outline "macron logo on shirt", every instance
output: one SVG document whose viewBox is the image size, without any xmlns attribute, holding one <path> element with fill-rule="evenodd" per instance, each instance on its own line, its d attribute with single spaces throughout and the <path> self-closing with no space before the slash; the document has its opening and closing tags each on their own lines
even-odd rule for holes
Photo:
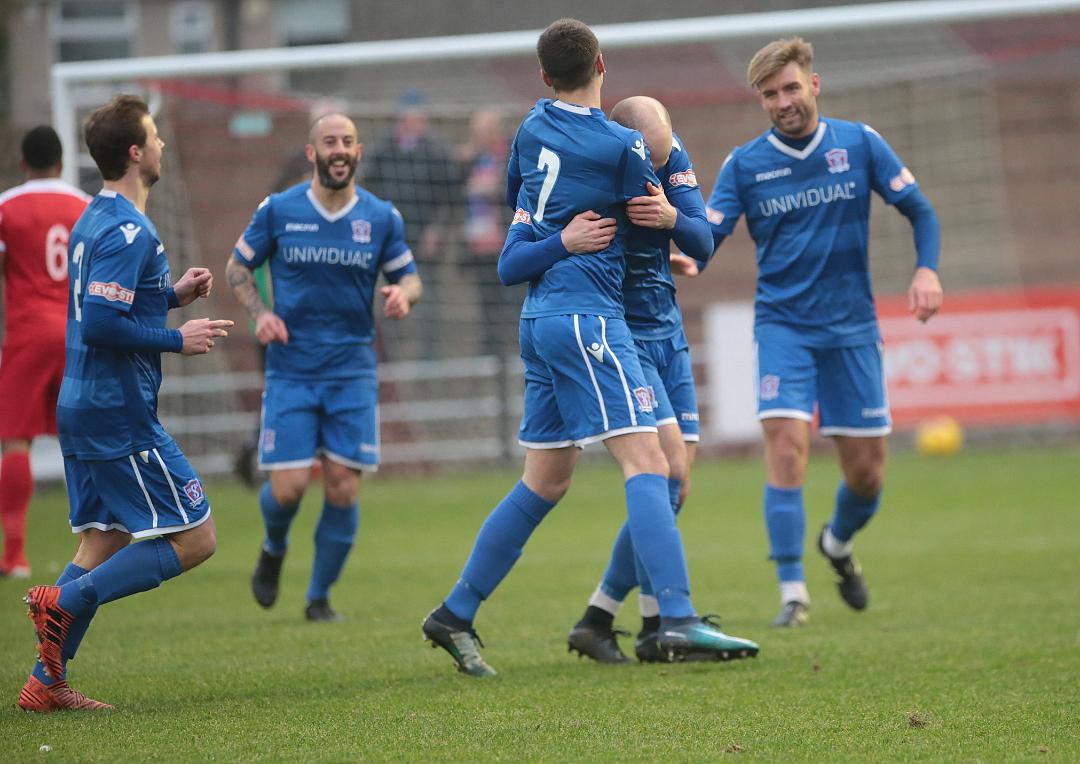
<svg viewBox="0 0 1080 764">
<path fill-rule="evenodd" d="M 638 138 L 630 149 L 636 154 L 644 161 L 646 157 L 645 156 L 645 148 L 642 140 Z"/>
<path fill-rule="evenodd" d="M 141 230 L 141 226 L 137 226 L 133 223 L 130 222 L 118 227 L 125 239 L 126 245 L 131 245 Z"/>
</svg>

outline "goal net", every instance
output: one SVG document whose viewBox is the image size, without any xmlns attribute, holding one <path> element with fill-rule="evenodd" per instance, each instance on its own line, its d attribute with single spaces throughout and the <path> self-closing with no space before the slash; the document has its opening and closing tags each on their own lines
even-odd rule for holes
<svg viewBox="0 0 1080 764">
<path fill-rule="evenodd" d="M 369 50 L 354 63 L 242 72 L 227 68 L 215 76 L 158 75 L 137 84 L 153 95 L 167 144 L 164 177 L 151 196 L 151 211 L 178 270 L 194 264 L 209 264 L 219 276 L 212 313 L 237 319 L 239 331 L 203 361 L 171 359 L 161 405 L 168 426 L 207 472 L 228 470 L 233 451 L 256 427 L 261 385 L 255 344 L 222 276 L 225 259 L 259 201 L 269 192 L 310 172 L 299 156 L 311 116 L 333 106 L 355 117 L 365 147 L 359 181 L 401 208 L 426 291 L 422 305 L 403 322 L 378 320 L 384 465 L 425 466 L 513 457 L 521 386 L 516 339 L 521 290 L 499 287 L 494 264 L 509 217 L 502 204 L 507 141 L 532 102 L 547 95 L 530 48 L 494 51 L 480 35 L 464 40 L 434 40 L 424 60 L 405 61 L 388 46 L 383 56 Z M 821 114 L 868 123 L 886 138 L 917 176 L 943 224 L 942 280 L 949 289 L 1080 280 L 1080 261 L 1071 242 L 1080 239 L 1080 169 L 1073 145 L 1078 134 L 1080 12 L 1027 15 L 1022 3 L 1014 16 L 943 20 L 917 14 L 889 25 L 828 24 L 798 12 L 738 34 L 700 40 L 693 21 L 663 23 L 671 42 L 606 45 L 604 26 L 598 30 L 608 69 L 604 87 L 605 108 L 632 94 L 654 95 L 667 105 L 707 197 L 726 153 L 763 131 L 768 123 L 743 77 L 752 52 L 779 35 L 800 34 L 815 44 L 815 68 L 822 76 Z M 752 298 L 755 266 L 751 245 L 742 226 L 702 277 L 679 287 L 691 343 L 700 342 L 702 307 L 718 299 Z M 910 227 L 900 215 L 873 213 L 871 259 L 877 294 L 901 294 L 908 286 L 914 258 Z"/>
</svg>

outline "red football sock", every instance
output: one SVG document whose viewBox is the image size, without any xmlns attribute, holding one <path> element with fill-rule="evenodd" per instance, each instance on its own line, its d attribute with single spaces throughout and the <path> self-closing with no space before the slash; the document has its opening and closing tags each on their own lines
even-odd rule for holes
<svg viewBox="0 0 1080 764">
<path fill-rule="evenodd" d="M 29 453 L 23 452 L 15 452 L 4 455 L 0 464 L 0 521 L 4 536 L 4 552 L 2 567 L 6 572 L 15 566 L 28 566 L 24 547 L 26 517 L 33 486 L 30 465 Z"/>
</svg>

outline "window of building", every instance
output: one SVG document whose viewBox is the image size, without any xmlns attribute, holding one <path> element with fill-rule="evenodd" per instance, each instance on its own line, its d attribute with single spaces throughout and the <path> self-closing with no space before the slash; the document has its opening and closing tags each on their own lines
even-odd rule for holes
<svg viewBox="0 0 1080 764">
<path fill-rule="evenodd" d="M 211 3 L 205 0 L 184 0 L 171 5 L 169 17 L 170 40 L 174 52 L 181 54 L 206 52 L 211 49 L 211 40 L 213 29 L 213 11 Z"/>
<path fill-rule="evenodd" d="M 60 0 L 50 5 L 50 36 L 55 48 L 55 60 L 59 62 L 81 61 L 131 57 L 134 53 L 134 42 L 138 31 L 137 3 L 126 0 Z"/>
</svg>

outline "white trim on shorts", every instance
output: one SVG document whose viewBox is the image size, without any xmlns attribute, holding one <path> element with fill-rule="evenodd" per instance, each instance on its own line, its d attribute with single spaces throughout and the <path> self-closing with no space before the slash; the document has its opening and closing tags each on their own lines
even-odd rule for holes
<svg viewBox="0 0 1080 764">
<path fill-rule="evenodd" d="M 615 365 L 625 392 L 631 426 L 638 426 L 634 401 L 634 397 L 629 388 L 626 379 L 622 366 L 618 360 L 616 355 L 612 350 L 607 341 L 606 334 L 606 321 L 604 317 L 600 316 L 599 318 L 601 326 L 601 339 L 604 347 L 610 355 Z"/>
<path fill-rule="evenodd" d="M 123 525 L 119 523 L 112 523 L 108 525 L 95 522 L 90 522 L 79 526 L 71 526 L 71 533 L 77 534 L 91 528 L 102 531 L 108 531 L 117 530 L 130 534 L 130 531 Z"/>
<path fill-rule="evenodd" d="M 784 418 L 795 419 L 809 422 L 813 422 L 813 415 L 801 410 L 795 409 L 767 409 L 769 410 L 759 411 L 758 416 L 759 421 L 761 420 L 775 418 Z"/>
<path fill-rule="evenodd" d="M 208 508 L 205 514 L 197 520 L 186 524 L 161 528 L 154 528 L 131 533 L 132 537 L 136 539 L 173 534 L 192 529 L 199 526 L 211 517 L 211 510 Z"/>
<path fill-rule="evenodd" d="M 670 417 L 662 420 L 658 420 L 656 424 L 658 428 L 663 426 L 674 425 L 678 425 L 679 421 L 677 417 Z"/>
<path fill-rule="evenodd" d="M 547 442 L 535 442 L 518 439 L 518 444 L 528 449 L 541 450 L 552 450 L 578 445 L 572 440 L 567 440 Z"/>
<path fill-rule="evenodd" d="M 152 517 L 152 526 L 155 530 L 158 525 L 158 516 L 137 466 L 134 455 L 129 454 L 129 461 L 132 467 L 138 484 L 143 494 L 146 501 Z"/>
<path fill-rule="evenodd" d="M 164 475 L 168 483 L 177 509 L 185 524 L 191 522 L 179 499 L 177 490 L 169 472 L 156 447 L 151 450 L 158 461 Z"/>
<path fill-rule="evenodd" d="M 371 464 L 354 461 L 325 449 L 320 448 L 317 452 L 331 461 L 342 465 L 354 470 L 368 472 L 378 472 L 378 464 Z"/>
<path fill-rule="evenodd" d="M 603 441 L 609 438 L 621 435 L 638 432 L 647 432 L 658 433 L 657 427 L 645 425 L 633 426 L 609 430 L 599 434 L 585 437 L 577 440 L 575 444 L 580 448 L 590 444 Z"/>
<path fill-rule="evenodd" d="M 684 442 L 700 442 L 700 434 L 690 433 L 683 433 L 683 438 Z"/>
<path fill-rule="evenodd" d="M 289 461 L 285 462 L 265 463 L 260 460 L 256 467 L 261 471 L 273 471 L 278 470 L 307 468 L 312 466 L 316 460 L 314 456 L 307 459 Z"/>
<path fill-rule="evenodd" d="M 837 436 L 860 437 L 866 438 L 888 436 L 892 430 L 891 424 L 886 426 L 861 428 L 857 427 L 852 427 L 832 426 L 819 428 L 819 434 L 826 437 Z"/>
<path fill-rule="evenodd" d="M 609 428 L 609 421 L 604 400 L 596 379 L 595 374 L 589 362 L 589 357 L 582 340 L 580 332 L 579 315 L 574 313 L 573 318 L 573 323 L 576 340 L 596 394 L 602 417 L 603 427 L 605 431 Z"/>
</svg>

